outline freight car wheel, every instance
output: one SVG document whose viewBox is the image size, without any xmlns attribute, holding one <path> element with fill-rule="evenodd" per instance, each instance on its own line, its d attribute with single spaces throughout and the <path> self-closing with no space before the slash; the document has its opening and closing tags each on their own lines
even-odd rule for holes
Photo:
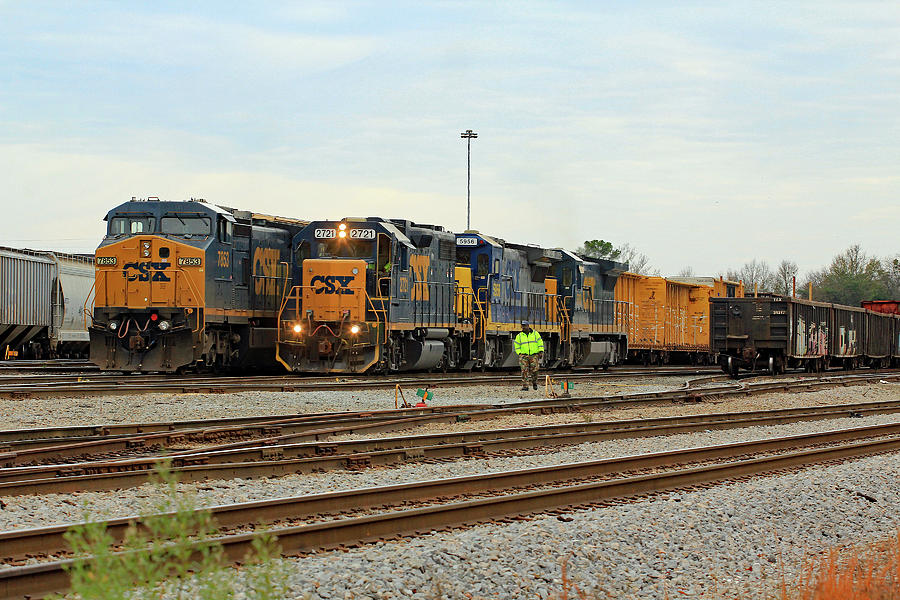
<svg viewBox="0 0 900 600">
<path fill-rule="evenodd" d="M 727 371 L 731 378 L 737 379 L 739 370 L 738 366 L 732 357 L 728 357 L 727 364 Z"/>
</svg>

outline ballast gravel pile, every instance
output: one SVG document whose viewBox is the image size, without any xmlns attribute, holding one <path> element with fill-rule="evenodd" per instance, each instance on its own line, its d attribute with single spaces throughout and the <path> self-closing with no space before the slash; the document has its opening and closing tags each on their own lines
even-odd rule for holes
<svg viewBox="0 0 900 600">
<path fill-rule="evenodd" d="M 179 492 L 196 494 L 201 505 L 209 506 L 341 490 L 538 467 L 687 448 L 877 424 L 900 422 L 900 415 L 887 414 L 860 418 L 849 418 L 727 430 L 713 430 L 648 438 L 622 439 L 547 449 L 543 453 L 482 458 L 470 457 L 453 461 L 429 463 L 409 463 L 394 467 L 292 475 L 262 479 L 236 479 L 178 484 Z M 111 518 L 134 514 L 137 507 L 159 497 L 161 490 L 149 485 L 112 492 L 92 492 L 4 497 L 5 508 L 0 511 L 0 530 L 28 527 L 39 527 L 82 520 L 87 509 L 96 518 Z"/>
</svg>

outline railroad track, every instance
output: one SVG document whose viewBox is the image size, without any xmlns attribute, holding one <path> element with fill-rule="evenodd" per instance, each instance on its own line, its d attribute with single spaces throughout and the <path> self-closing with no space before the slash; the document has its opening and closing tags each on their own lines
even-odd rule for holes
<svg viewBox="0 0 900 600">
<path fill-rule="evenodd" d="M 165 422 L 113 424 L 92 426 L 58 427 L 0 431 L 0 466 L 11 466 L 77 458 L 99 453 L 120 452 L 151 446 L 186 442 L 185 437 L 207 443 L 230 436 L 262 440 L 254 431 L 277 438 L 277 428 L 306 426 L 317 440 L 356 431 L 372 431 L 376 425 L 381 431 L 402 429 L 416 423 L 464 418 L 491 418 L 503 414 L 522 412 L 562 412 L 616 408 L 657 402 L 701 401 L 707 397 L 757 393 L 780 390 L 811 390 L 838 385 L 849 385 L 883 379 L 898 380 L 900 373 L 895 371 L 835 376 L 808 376 L 793 381 L 783 380 L 740 384 L 733 382 L 697 388 L 687 385 L 680 389 L 591 397 L 539 399 L 508 403 L 435 406 L 422 408 L 344 413 L 323 413 L 274 415 Z"/>
<path fill-rule="evenodd" d="M 712 429 L 725 429 L 900 412 L 900 400 L 732 413 L 721 413 L 589 423 L 560 424 L 552 425 L 338 441 L 325 439 L 324 431 L 301 430 L 268 438 L 229 443 L 213 447 L 166 454 L 181 481 L 192 482 L 216 479 L 264 477 L 342 469 L 354 469 L 419 461 L 435 460 L 509 452 L 544 451 L 552 447 L 616 439 L 667 435 Z M 17 495 L 109 490 L 137 486 L 147 482 L 162 455 L 147 457 L 0 469 L 0 495 Z M 408 428 L 426 422 L 455 422 L 463 417 L 492 418 L 498 411 L 487 410 L 473 413 L 440 413 L 401 420 L 366 424 L 365 428 L 379 429 Z M 360 431 L 354 424 L 345 430 Z"/>
<path fill-rule="evenodd" d="M 276 536 L 284 552 L 289 554 L 359 544 L 382 539 L 523 516 L 600 505 L 617 499 L 637 497 L 685 487 L 706 486 L 745 477 L 900 450 L 896 424 L 892 430 L 883 425 L 688 449 L 683 450 L 480 475 L 213 507 L 210 511 L 221 526 L 240 529 L 259 522 L 284 523 L 264 533 Z M 0 599 L 38 597 L 68 589 L 68 579 L 65 569 L 71 558 L 0 570 Z M 65 551 L 62 535 L 68 526 L 0 533 L 0 543 L 10 558 L 32 555 L 49 557 Z M 218 538 L 229 561 L 240 562 L 261 532 L 238 531 Z M 133 517 L 106 521 L 107 529 L 119 541 Z M 378 508 L 376 513 L 363 514 L 359 512 Z M 858 440 L 875 436 L 879 439 Z"/>
<path fill-rule="evenodd" d="M 87 360 L 81 359 L 52 359 L 48 360 L 24 360 L 0 361 L 0 373 L 15 373 L 25 371 L 46 371 L 59 373 L 70 372 L 95 372 L 100 371 L 98 367 Z"/>
<path fill-rule="evenodd" d="M 306 391 L 322 391 L 393 388 L 397 385 L 404 386 L 477 385 L 519 382 L 519 374 L 478 373 L 426 374 L 399 377 L 393 376 L 329 376 L 301 377 L 289 375 L 277 376 L 218 377 L 200 376 L 145 375 L 127 376 L 100 373 L 95 374 L 64 376 L 47 376 L 33 375 L 0 377 L 0 397 L 22 398 L 85 394 L 93 395 L 161 392 L 184 393 L 223 393 L 241 391 L 272 391 L 283 392 Z M 657 368 L 621 367 L 605 371 L 585 371 L 548 373 L 555 378 L 583 381 L 652 376 L 677 376 L 721 373 L 718 368 L 676 367 Z"/>
<path fill-rule="evenodd" d="M 133 456 L 161 450 L 168 446 L 188 442 L 212 445 L 237 439 L 255 443 L 276 443 L 279 436 L 306 432 L 308 440 L 320 440 L 342 434 L 379 431 L 395 431 L 430 422 L 444 422 L 462 419 L 485 419 L 507 414 L 527 412 L 563 412 L 612 408 L 666 401 L 699 401 L 707 397 L 783 390 L 810 390 L 828 386 L 868 382 L 875 379 L 900 377 L 894 372 L 805 378 L 795 381 L 776 381 L 737 384 L 733 382 L 696 389 L 689 386 L 674 390 L 564 399 L 544 399 L 498 404 L 458 405 L 356 413 L 267 416 L 136 424 L 103 425 L 94 427 L 46 428 L 23 430 L 0 431 L 0 466 L 7 467 L 80 460 L 100 454 L 109 459 L 111 453 Z"/>
</svg>

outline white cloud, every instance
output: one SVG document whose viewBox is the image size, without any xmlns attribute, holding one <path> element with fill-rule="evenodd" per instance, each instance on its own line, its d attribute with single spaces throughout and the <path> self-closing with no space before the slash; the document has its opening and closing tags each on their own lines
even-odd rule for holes
<svg viewBox="0 0 900 600">
<path fill-rule="evenodd" d="M 260 73 L 280 72 L 283 77 L 327 71 L 366 57 L 375 47 L 375 37 L 358 35 L 320 35 L 286 32 L 186 15 L 123 14 L 120 19 L 85 23 L 78 30 L 46 31 L 24 35 L 24 41 L 54 48 L 66 60 L 115 65 L 129 63 L 169 68 L 209 70 L 240 74 L 254 78 Z"/>
</svg>

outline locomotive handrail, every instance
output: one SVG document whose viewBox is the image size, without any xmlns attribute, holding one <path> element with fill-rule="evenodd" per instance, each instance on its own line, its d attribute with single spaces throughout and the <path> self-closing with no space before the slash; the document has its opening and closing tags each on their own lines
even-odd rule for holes
<svg viewBox="0 0 900 600">
<path fill-rule="evenodd" d="M 287 304 L 292 299 L 298 300 L 295 304 L 297 311 L 296 321 L 300 319 L 299 309 L 300 299 L 299 293 L 303 286 L 292 286 L 291 289 L 284 294 L 282 300 L 277 316 L 277 323 L 276 344 L 287 343 L 289 342 L 282 340 L 282 329 L 283 314 Z"/>
<path fill-rule="evenodd" d="M 277 264 L 284 266 L 283 275 L 263 275 L 251 273 L 251 279 L 254 284 L 257 280 L 264 281 L 274 281 L 276 286 L 279 280 L 283 281 L 282 290 L 280 294 L 277 298 L 279 304 L 283 301 L 290 281 L 288 262 L 281 261 Z M 264 300 L 263 310 L 276 310 L 275 306 L 269 306 L 269 300 Z M 255 291 L 256 286 L 254 285 L 254 294 L 258 299 L 258 295 Z M 269 298 L 270 294 L 263 294 L 264 297 Z"/>
<path fill-rule="evenodd" d="M 199 291 L 192 279 L 184 269 L 178 268 L 173 269 L 175 273 L 182 273 L 187 282 L 190 289 L 197 301 L 196 303 L 198 328 L 191 331 L 194 333 L 202 334 L 205 330 L 205 318 L 201 317 L 205 307 L 205 299 L 201 298 Z M 177 302 L 177 286 L 176 288 L 176 304 Z M 202 299 L 204 303 L 200 303 Z"/>
<path fill-rule="evenodd" d="M 82 310 L 83 324 L 86 331 L 88 328 L 87 319 L 89 313 L 91 320 L 91 325 L 93 325 L 93 310 L 95 302 L 95 297 L 91 294 L 95 292 L 96 280 L 96 273 L 95 278 L 83 304 Z M 90 313 L 88 312 L 87 305 L 88 301 L 92 298 L 94 298 L 94 302 L 92 303 L 92 307 Z"/>
<path fill-rule="evenodd" d="M 382 307 L 380 310 L 384 313 L 384 326 L 382 330 L 384 338 L 383 342 L 388 342 L 388 329 L 387 325 L 388 321 L 387 309 L 384 306 L 384 299 L 390 300 L 390 296 L 385 297 L 381 296 L 374 297 L 381 301 Z M 368 291 L 364 289 L 365 298 L 368 302 L 372 309 L 372 312 L 376 320 L 376 327 L 381 324 L 379 317 L 379 310 L 374 306 L 373 298 L 369 296 Z"/>
</svg>

